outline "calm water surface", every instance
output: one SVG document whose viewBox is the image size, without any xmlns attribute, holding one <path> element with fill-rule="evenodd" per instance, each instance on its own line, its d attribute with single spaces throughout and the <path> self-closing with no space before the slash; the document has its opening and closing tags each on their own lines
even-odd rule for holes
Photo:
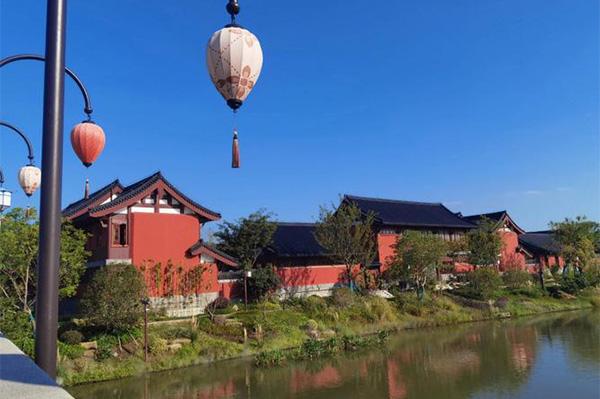
<svg viewBox="0 0 600 399">
<path fill-rule="evenodd" d="M 77 386 L 69 389 L 77 399 L 141 399 L 298 398 L 390 398 L 544 398 L 575 399 L 600 398 L 600 313 L 570 312 L 548 316 L 507 321 L 479 323 L 438 329 L 403 332 L 391 339 L 385 348 L 371 348 L 366 351 L 318 361 L 299 362 L 276 368 L 262 369 L 254 367 L 250 361 L 230 361 L 208 366 L 199 366 L 108 382 Z"/>
</svg>

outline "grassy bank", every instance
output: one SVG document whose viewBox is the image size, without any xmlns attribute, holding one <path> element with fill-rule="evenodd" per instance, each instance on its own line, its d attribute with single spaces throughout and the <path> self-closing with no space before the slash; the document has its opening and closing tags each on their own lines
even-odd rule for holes
<svg viewBox="0 0 600 399">
<path fill-rule="evenodd" d="M 381 343 L 387 332 L 484 320 L 587 308 L 600 304 L 599 291 L 589 290 L 576 297 L 558 299 L 547 296 L 534 296 L 524 293 L 505 293 L 492 304 L 452 295 L 429 295 L 420 303 L 413 293 L 403 293 L 390 300 L 373 297 L 360 297 L 343 290 L 326 299 L 314 297 L 277 303 L 267 302 L 249 306 L 248 310 L 236 311 L 230 307 L 210 321 L 209 317 L 151 325 L 150 330 L 149 361 L 145 362 L 139 333 L 129 334 L 117 338 L 97 337 L 97 348 L 85 354 L 74 345 L 62 345 L 59 374 L 64 384 L 69 385 L 125 377 L 148 372 L 175 368 L 244 356 L 254 356 L 260 366 L 276 365 L 289 360 L 319 357 Z"/>
</svg>

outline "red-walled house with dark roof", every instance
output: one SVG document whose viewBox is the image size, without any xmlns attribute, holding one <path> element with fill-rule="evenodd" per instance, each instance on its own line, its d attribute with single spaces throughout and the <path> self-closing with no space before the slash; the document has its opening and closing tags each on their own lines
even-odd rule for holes
<svg viewBox="0 0 600 399">
<path fill-rule="evenodd" d="M 451 211 L 441 203 L 420 202 L 362 197 L 345 195 L 342 202 L 353 203 L 357 205 L 363 214 L 375 213 L 375 225 L 378 247 L 378 257 L 377 261 L 381 272 L 389 268 L 390 261 L 394 254 L 394 245 L 403 232 L 407 230 L 414 230 L 433 233 L 448 241 L 460 240 L 467 232 L 477 227 L 474 223 L 463 219 Z"/>
<path fill-rule="evenodd" d="M 315 238 L 315 223 L 278 223 L 273 238 L 273 244 L 266 249 L 261 257 L 261 262 L 274 264 L 283 282 L 282 295 L 329 295 L 333 288 L 344 285 L 345 266 L 332 262 Z M 430 203 L 361 197 L 345 195 L 341 203 L 355 203 L 364 215 L 372 211 L 375 215 L 374 227 L 377 239 L 378 250 L 376 260 L 369 267 L 372 272 L 380 273 L 389 268 L 395 242 L 404 230 L 415 230 L 431 232 L 447 240 L 457 240 L 470 230 L 475 229 L 476 225 L 461 218 L 440 203 Z"/>
<path fill-rule="evenodd" d="M 520 244 L 519 237 L 526 232 L 519 227 L 505 210 L 496 212 L 464 216 L 463 219 L 478 225 L 484 220 L 488 220 L 495 224 L 496 231 L 500 236 L 503 244 L 499 259 L 499 267 L 500 271 L 504 271 L 515 268 L 523 270 L 529 264 L 534 260 L 533 254 Z"/>
<path fill-rule="evenodd" d="M 519 242 L 520 246 L 527 250 L 532 256 L 532 264 L 543 267 L 543 269 L 557 266 L 561 268 L 564 266 L 564 261 L 560 254 L 560 245 L 555 239 L 553 231 L 540 231 L 536 232 L 529 232 L 519 235 Z"/>
<path fill-rule="evenodd" d="M 117 263 L 129 263 L 135 265 L 143 274 L 146 281 L 148 295 L 155 306 L 165 307 L 172 314 L 181 315 L 199 313 L 205 305 L 224 292 L 230 293 L 231 288 L 229 282 L 218 282 L 218 271 L 237 268 L 237 261 L 230 256 L 210 246 L 202 240 L 202 228 L 205 223 L 220 220 L 220 214 L 204 207 L 188 197 L 158 172 L 126 187 L 116 180 L 63 209 L 63 216 L 90 234 L 86 247 L 91 253 L 88 267 L 92 268 Z M 194 278 L 194 286 L 190 286 L 192 271 L 200 267 L 204 270 L 201 279 Z"/>
</svg>

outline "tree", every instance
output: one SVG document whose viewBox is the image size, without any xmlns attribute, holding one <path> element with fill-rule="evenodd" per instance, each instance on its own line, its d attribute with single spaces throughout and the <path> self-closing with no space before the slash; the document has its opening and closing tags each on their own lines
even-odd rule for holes
<svg viewBox="0 0 600 399">
<path fill-rule="evenodd" d="M 9 305 L 29 315 L 33 319 L 32 311 L 35 307 L 35 294 L 37 279 L 36 273 L 38 249 L 38 233 L 39 227 L 35 210 L 31 209 L 14 208 L 3 217 L 2 225 L 0 231 L 0 295 L 6 298 Z M 59 279 L 59 292 L 60 298 L 72 297 L 76 292 L 88 258 L 90 253 L 84 249 L 87 237 L 85 232 L 74 227 L 70 222 L 64 221 L 62 225 Z"/>
<path fill-rule="evenodd" d="M 394 256 L 392 260 L 391 267 L 393 276 L 403 277 L 414 285 L 419 300 L 422 300 L 424 296 L 424 290 L 429 279 L 435 275 L 435 269 L 442 265 L 442 261 L 448 250 L 446 242 L 436 235 L 415 231 L 406 231 L 397 240 L 394 249 Z"/>
<path fill-rule="evenodd" d="M 265 265 L 265 266 L 253 271 L 252 276 L 248 281 L 248 290 L 251 294 L 253 300 L 259 300 L 271 294 L 281 286 L 281 279 L 274 269 L 272 265 Z"/>
<path fill-rule="evenodd" d="M 88 321 L 93 326 L 111 333 L 129 331 L 139 323 L 143 313 L 142 300 L 146 295 L 146 287 L 140 273 L 132 264 L 114 264 L 105 266 L 95 272 L 91 281 L 82 294 L 81 306 L 82 314 Z"/>
<path fill-rule="evenodd" d="M 368 287 L 368 268 L 375 258 L 377 249 L 376 244 L 376 239 L 373 227 L 375 216 L 371 211 L 365 215 L 355 203 L 342 203 L 337 209 L 333 208 L 321 207 L 319 219 L 316 226 L 315 238 L 333 260 L 345 265 L 348 282 L 351 287 L 357 277 L 354 269 L 358 266 L 362 274 L 364 286 Z"/>
<path fill-rule="evenodd" d="M 592 266 L 598 246 L 600 245 L 600 224 L 589 220 L 584 216 L 579 216 L 574 219 L 565 218 L 563 222 L 551 222 L 550 226 L 553 231 L 555 239 L 560 248 L 560 254 L 563 258 L 565 262 L 565 266 L 563 270 L 563 275 L 567 276 L 569 266 L 575 267 L 577 271 L 582 272 L 587 268 Z"/>
<path fill-rule="evenodd" d="M 272 238 L 276 228 L 275 223 L 271 221 L 272 215 L 264 210 L 258 210 L 247 217 L 239 219 L 235 222 L 225 222 L 220 226 L 218 231 L 214 235 L 219 241 L 217 245 L 218 249 L 223 251 L 233 256 L 237 259 L 244 270 L 249 270 L 253 268 L 262 252 L 272 242 Z"/>
<path fill-rule="evenodd" d="M 502 249 L 502 240 L 500 236 L 496 231 L 497 223 L 489 219 L 484 217 L 480 222 L 477 229 L 471 230 L 466 236 L 468 252 L 469 250 L 468 259 L 469 263 L 475 266 L 497 266 L 498 257 Z"/>
</svg>

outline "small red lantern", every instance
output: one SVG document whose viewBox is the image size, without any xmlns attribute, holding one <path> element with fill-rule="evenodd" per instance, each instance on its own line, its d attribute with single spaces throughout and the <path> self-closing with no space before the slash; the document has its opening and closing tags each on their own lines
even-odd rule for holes
<svg viewBox="0 0 600 399">
<path fill-rule="evenodd" d="M 76 125 L 75 125 L 71 132 L 71 142 L 73 150 L 85 166 L 88 167 L 97 159 L 103 150 L 105 145 L 105 135 L 103 129 L 91 121 L 85 121 Z"/>
</svg>

